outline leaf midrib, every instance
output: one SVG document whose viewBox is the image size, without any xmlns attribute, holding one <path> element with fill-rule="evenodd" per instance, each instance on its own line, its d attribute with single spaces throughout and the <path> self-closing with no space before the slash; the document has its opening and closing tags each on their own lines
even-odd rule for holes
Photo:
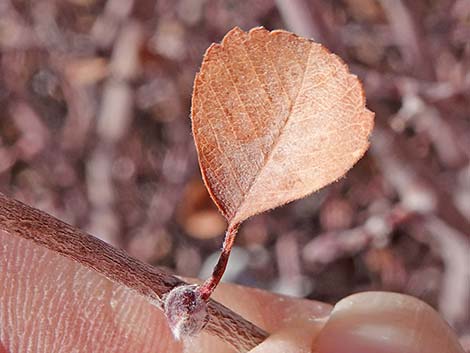
<svg viewBox="0 0 470 353">
<path fill-rule="evenodd" d="M 274 152 L 276 150 L 287 125 L 288 124 L 295 106 L 297 105 L 297 101 L 304 84 L 306 71 L 307 71 L 311 53 L 313 48 L 309 47 L 305 66 L 302 74 L 302 78 L 300 82 L 299 88 L 286 117 L 283 124 L 280 127 L 272 145 L 265 157 L 261 167 L 258 170 L 255 176 L 248 189 L 244 194 L 242 200 L 237 207 L 236 211 L 233 215 L 229 220 L 230 225 L 243 221 L 244 219 L 233 222 L 233 221 L 239 213 L 243 207 L 246 200 L 249 196 L 253 186 L 257 184 L 259 178 L 263 171 L 269 163 Z M 281 80 L 276 66 L 270 55 L 269 57 L 271 62 L 278 78 L 279 78 L 280 85 L 284 90 L 284 86 Z M 246 54 L 249 58 L 249 54 L 244 46 Z M 245 42 L 242 43 L 245 47 Z M 254 70 L 254 71 L 257 76 L 256 70 Z"/>
</svg>

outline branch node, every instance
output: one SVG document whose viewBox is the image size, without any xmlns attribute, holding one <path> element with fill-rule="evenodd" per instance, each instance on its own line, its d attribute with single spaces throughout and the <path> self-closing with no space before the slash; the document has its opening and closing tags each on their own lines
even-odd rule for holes
<svg viewBox="0 0 470 353">
<path fill-rule="evenodd" d="M 199 333 L 205 326 L 209 320 L 209 316 L 207 310 L 207 303 L 201 296 L 198 285 L 183 285 L 173 288 L 164 298 L 164 312 L 167 318 L 168 323 L 174 336 L 177 340 L 189 336 L 193 336 Z"/>
</svg>

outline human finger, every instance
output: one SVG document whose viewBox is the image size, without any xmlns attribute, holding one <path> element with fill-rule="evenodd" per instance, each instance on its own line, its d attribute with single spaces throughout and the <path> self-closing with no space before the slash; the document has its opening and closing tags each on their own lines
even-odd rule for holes
<svg viewBox="0 0 470 353">
<path fill-rule="evenodd" d="M 381 292 L 366 292 L 354 295 L 344 299 L 337 303 L 332 312 L 330 317 L 315 340 L 312 352 L 325 353 L 384 353 L 464 353 L 456 336 L 450 328 L 429 305 L 415 298 L 401 294 Z"/>
<path fill-rule="evenodd" d="M 128 352 L 132 351 L 145 352 L 163 351 L 168 352 L 182 352 L 185 345 L 194 351 L 205 352 L 233 352 L 229 346 L 215 337 L 204 333 L 196 338 L 178 342 L 173 339 L 164 316 L 161 311 L 129 290 L 110 281 L 99 274 L 36 244 L 0 231 L 0 337 L 0 348 L 10 353 L 31 351 L 38 352 Z M 268 342 L 272 342 L 278 331 L 285 327 L 299 327 L 298 332 L 305 333 L 312 317 L 326 316 L 330 309 L 329 305 L 306 301 L 289 299 L 261 291 L 238 286 L 220 285 L 214 297 L 273 334 Z M 291 334 L 282 339 L 285 344 L 308 345 L 311 337 L 302 340 Z"/>
</svg>

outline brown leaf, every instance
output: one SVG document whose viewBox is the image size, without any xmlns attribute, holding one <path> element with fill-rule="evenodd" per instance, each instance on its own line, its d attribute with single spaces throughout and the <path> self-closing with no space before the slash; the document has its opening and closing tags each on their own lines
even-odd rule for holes
<svg viewBox="0 0 470 353">
<path fill-rule="evenodd" d="M 254 28 L 248 33 L 234 27 L 224 38 L 221 44 L 214 44 L 206 51 L 200 72 L 196 75 L 192 105 L 192 124 L 202 174 L 213 200 L 230 223 L 236 224 L 251 216 L 305 196 L 338 179 L 359 160 L 368 148 L 368 138 L 373 126 L 373 113 L 365 108 L 365 99 L 362 87 L 356 76 L 349 73 L 348 68 L 339 57 L 331 53 L 319 44 L 285 31 L 278 30 L 270 32 L 263 28 Z"/>
</svg>

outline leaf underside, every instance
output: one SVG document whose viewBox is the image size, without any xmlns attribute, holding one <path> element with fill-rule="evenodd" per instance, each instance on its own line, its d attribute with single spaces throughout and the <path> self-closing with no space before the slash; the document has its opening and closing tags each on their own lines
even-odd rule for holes
<svg viewBox="0 0 470 353">
<path fill-rule="evenodd" d="M 236 224 L 253 215 L 303 197 L 340 178 L 362 157 L 369 145 L 368 139 L 373 127 L 374 113 L 366 109 L 364 93 L 361 84 L 339 57 L 331 53 L 321 45 L 288 32 L 279 30 L 270 32 L 263 28 L 255 28 L 247 33 L 235 27 L 224 38 L 221 44 L 212 44 L 206 52 L 201 68 L 195 80 L 192 102 L 192 124 L 202 175 L 212 198 L 230 224 Z"/>
</svg>

